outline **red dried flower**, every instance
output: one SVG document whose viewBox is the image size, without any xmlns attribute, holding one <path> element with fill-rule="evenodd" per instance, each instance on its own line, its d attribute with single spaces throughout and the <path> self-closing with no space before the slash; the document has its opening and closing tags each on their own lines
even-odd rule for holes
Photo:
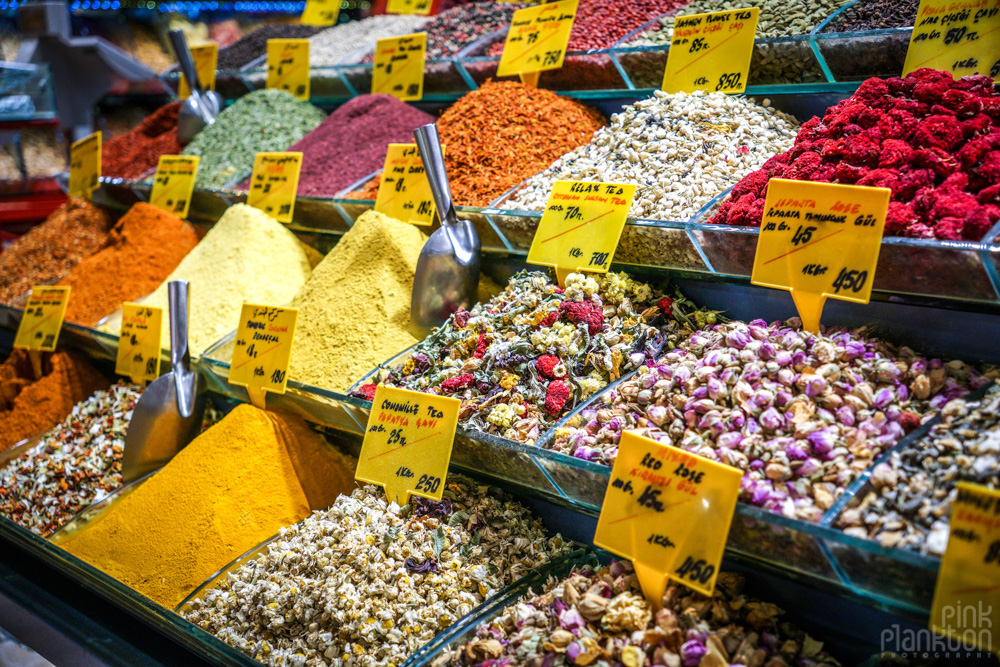
<svg viewBox="0 0 1000 667">
<path fill-rule="evenodd" d="M 473 382 L 474 378 L 471 373 L 463 373 L 454 377 L 447 379 L 442 382 L 441 387 L 444 392 L 451 393 L 468 387 Z"/>
<path fill-rule="evenodd" d="M 570 322 L 577 323 L 582 322 L 586 322 L 588 326 L 589 334 L 594 335 L 601 331 L 603 327 L 604 318 L 602 308 L 596 304 L 591 302 L 578 303 L 565 301 L 560 304 L 560 310 Z"/>
<path fill-rule="evenodd" d="M 373 401 L 377 387 L 377 383 L 371 383 L 363 385 L 358 389 L 364 394 L 367 401 Z"/>
<path fill-rule="evenodd" d="M 954 116 L 940 115 L 934 115 L 921 120 L 912 135 L 911 142 L 915 147 L 936 148 L 951 151 L 963 138 L 962 127 Z"/>
<path fill-rule="evenodd" d="M 471 313 L 465 309 L 458 309 L 453 315 L 453 322 L 455 327 L 460 329 L 465 327 L 471 317 Z"/>
<path fill-rule="evenodd" d="M 474 357 L 481 359 L 484 357 L 487 346 L 487 342 L 484 334 L 480 333 L 474 353 Z"/>
<path fill-rule="evenodd" d="M 546 354 L 539 357 L 536 361 L 536 367 L 540 374 L 546 378 L 550 378 L 554 377 L 552 373 L 555 366 L 560 363 L 559 358 L 554 355 Z"/>
<path fill-rule="evenodd" d="M 539 323 L 539 327 L 549 327 L 553 324 L 558 320 L 559 314 L 555 312 L 552 312 L 545 316 L 545 318 Z"/>
<path fill-rule="evenodd" d="M 667 297 L 662 297 L 657 301 L 657 305 L 662 312 L 669 317 L 672 316 L 672 308 L 673 300 Z"/>
<path fill-rule="evenodd" d="M 565 381 L 559 380 L 553 380 L 548 386 L 544 405 L 544 409 L 548 415 L 555 417 L 558 416 L 568 400 L 571 394 L 571 388 Z"/>
</svg>

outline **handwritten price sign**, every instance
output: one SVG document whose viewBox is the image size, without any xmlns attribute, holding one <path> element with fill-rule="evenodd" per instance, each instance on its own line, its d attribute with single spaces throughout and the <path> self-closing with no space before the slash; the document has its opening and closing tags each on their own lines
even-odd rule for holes
<svg viewBox="0 0 1000 667">
<path fill-rule="evenodd" d="M 68 196 L 73 197 L 84 197 L 89 199 L 93 191 L 98 187 L 101 174 L 102 133 L 98 131 L 72 144 L 70 154 L 70 164 L 68 186 Z"/>
<path fill-rule="evenodd" d="M 743 93 L 746 88 L 759 12 L 759 7 L 745 9 L 701 14 L 676 18 L 662 88 L 667 93 L 703 91 L 731 93 Z"/>
<path fill-rule="evenodd" d="M 608 271 L 620 238 L 637 186 L 630 184 L 569 181 L 557 181 L 554 185 L 531 246 L 527 259 L 528 263 L 556 267 L 558 272 L 586 271 L 604 273 Z"/>
<path fill-rule="evenodd" d="M 429 15 L 432 7 L 432 0 L 388 0 L 386 11 L 389 14 L 406 14 Z"/>
<path fill-rule="evenodd" d="M 361 481 L 383 485 L 389 500 L 402 505 L 408 503 L 411 494 L 440 501 L 450 460 L 461 403 L 458 399 L 427 394 L 379 385 L 376 389 L 355 477 Z"/>
<path fill-rule="evenodd" d="M 341 6 L 341 0 L 307 0 L 305 8 L 300 18 L 300 23 L 304 25 L 317 26 L 321 27 L 333 25 L 337 23 Z"/>
<path fill-rule="evenodd" d="M 247 200 L 247 204 L 263 211 L 280 222 L 288 223 L 292 221 L 303 154 L 299 152 L 280 152 L 268 153 L 256 153 Z"/>
<path fill-rule="evenodd" d="M 931 612 L 930 629 L 964 644 L 992 652 L 997 649 L 996 634 L 1000 628 L 1000 524 L 1000 491 L 960 481 L 957 486 L 957 496 L 951 509 L 949 542 L 941 561 Z"/>
<path fill-rule="evenodd" d="M 267 87 L 284 90 L 292 94 L 301 100 L 308 101 L 310 96 L 310 78 L 309 47 L 310 43 L 308 39 L 268 39 L 267 44 Z"/>
<path fill-rule="evenodd" d="M 772 178 L 769 182 L 764 214 L 753 267 L 752 283 L 790 291 L 806 330 L 817 333 L 824 302 L 828 297 L 859 303 L 869 302 L 890 195 L 890 189 L 805 182 Z"/>
<path fill-rule="evenodd" d="M 903 68 L 904 75 L 921 68 L 933 68 L 952 72 L 956 78 L 973 74 L 985 74 L 996 80 L 1000 77 L 1000 0 L 973 0 L 957 3 L 952 0 L 921 0 Z"/>
<path fill-rule="evenodd" d="M 215 90 L 218 52 L 218 44 L 214 42 L 190 47 L 191 54 L 199 80 L 205 90 Z M 179 99 L 186 99 L 190 94 L 190 87 L 182 72 L 180 79 L 178 94 Z"/>
<path fill-rule="evenodd" d="M 254 405 L 263 409 L 265 402 L 265 392 L 284 394 L 287 383 L 287 371 L 296 328 L 298 310 L 293 308 L 280 308 L 263 305 L 243 304 L 230 369 L 229 380 L 231 384 L 247 387 L 248 393 Z"/>
<path fill-rule="evenodd" d="M 378 40 L 374 58 L 372 89 L 373 94 L 381 93 L 393 95 L 402 101 L 421 100 L 423 92 L 427 37 L 426 33 L 415 33 L 408 35 Z"/>
<path fill-rule="evenodd" d="M 15 337 L 14 348 L 41 351 L 55 351 L 70 294 L 70 286 L 33 286 Z"/>
<path fill-rule="evenodd" d="M 430 186 L 418 149 L 415 144 L 389 144 L 374 210 L 396 219 L 423 226 L 430 225 L 433 221 L 436 211 Z"/>
<path fill-rule="evenodd" d="M 496 74 L 501 77 L 557 69 L 562 67 L 579 0 L 562 0 L 562 1 L 525 8 L 514 13 Z"/>
<path fill-rule="evenodd" d="M 200 160 L 199 156 L 164 155 L 159 158 L 158 166 L 155 174 L 149 202 L 155 206 L 184 219 L 188 216 L 191 198 L 193 193 L 197 171 Z"/>
<path fill-rule="evenodd" d="M 135 382 L 140 383 L 155 379 L 159 376 L 160 364 L 162 308 L 124 302 L 122 309 L 122 323 L 116 359 L 115 373 L 129 377 Z"/>
<path fill-rule="evenodd" d="M 655 441 L 627 430 L 622 435 L 609 486 L 606 492 L 593 544 L 619 555 L 631 559 L 645 596 L 659 607 L 668 581 L 672 579 L 710 596 L 713 592 L 738 496 L 742 474 L 739 470 Z"/>
</svg>

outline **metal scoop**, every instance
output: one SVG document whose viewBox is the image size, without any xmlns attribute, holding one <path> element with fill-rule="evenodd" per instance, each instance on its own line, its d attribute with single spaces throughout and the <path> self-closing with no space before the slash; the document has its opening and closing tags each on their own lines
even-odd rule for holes
<svg viewBox="0 0 1000 667">
<path fill-rule="evenodd" d="M 207 91 L 201 83 L 183 32 L 178 29 L 168 31 L 171 44 L 177 56 L 179 66 L 187 81 L 190 94 L 182 103 L 179 113 L 178 126 L 178 139 L 182 145 L 186 145 L 205 127 L 214 123 L 222 107 L 222 97 L 214 91 Z"/>
<path fill-rule="evenodd" d="M 416 129 L 414 134 L 442 226 L 429 237 L 418 259 L 411 300 L 411 331 L 422 339 L 460 308 L 467 308 L 475 303 L 480 271 L 480 241 L 474 226 L 467 220 L 458 221 L 454 207 L 436 125 L 432 123 Z"/>
<path fill-rule="evenodd" d="M 126 437 L 122 459 L 123 482 L 128 483 L 166 464 L 197 435 L 202 424 L 206 401 L 205 392 L 199 392 L 198 374 L 191 370 L 188 343 L 188 283 L 184 281 L 171 281 L 168 286 L 171 353 L 172 371 L 158 378 L 145 389 L 134 409 Z"/>
</svg>

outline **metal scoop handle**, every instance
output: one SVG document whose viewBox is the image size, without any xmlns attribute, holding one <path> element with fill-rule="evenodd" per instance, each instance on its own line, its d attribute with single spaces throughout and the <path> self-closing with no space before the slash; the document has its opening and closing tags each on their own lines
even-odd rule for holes
<svg viewBox="0 0 1000 667">
<path fill-rule="evenodd" d="M 188 344 L 189 292 L 189 283 L 185 281 L 173 281 L 168 284 L 169 328 L 171 348 L 171 360 L 178 410 L 182 417 L 187 418 L 192 414 L 196 389 L 193 372 L 190 367 L 190 353 Z"/>
<path fill-rule="evenodd" d="M 414 135 L 439 217 L 457 259 L 463 265 L 471 262 L 473 257 L 472 238 L 467 228 L 472 224 L 464 220 L 465 239 L 459 239 L 457 232 L 459 225 L 450 190 L 450 186 L 444 161 L 438 132 L 435 123 L 430 123 L 414 130 Z"/>
<path fill-rule="evenodd" d="M 189 48 L 183 31 L 179 29 L 169 30 L 168 36 L 177 57 L 180 69 L 188 81 L 190 89 L 200 94 L 204 92 Z"/>
</svg>

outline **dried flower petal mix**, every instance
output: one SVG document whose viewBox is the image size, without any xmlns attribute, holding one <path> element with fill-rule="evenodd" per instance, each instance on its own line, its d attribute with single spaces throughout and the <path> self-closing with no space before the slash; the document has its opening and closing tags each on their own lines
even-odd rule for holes
<svg viewBox="0 0 1000 667">
<path fill-rule="evenodd" d="M 823 645 L 781 618 L 783 611 L 773 604 L 756 600 L 743 593 L 744 581 L 738 574 L 720 573 L 714 596 L 706 597 L 677 584 L 670 584 L 664 594 L 662 609 L 656 610 L 643 598 L 630 564 L 616 561 L 597 570 L 584 565 L 561 581 L 550 581 L 540 595 L 529 593 L 496 618 L 478 629 L 477 637 L 456 650 L 444 653 L 433 662 L 433 666 L 505 667 L 520 665 L 531 667 L 553 667 L 565 665 L 624 666 L 720 667 L 725 665 L 814 666 L 839 664 L 823 650 Z"/>
<path fill-rule="evenodd" d="M 405 362 L 393 369 L 384 382 L 388 385 L 462 399 L 460 419 L 466 426 L 530 444 L 582 400 L 684 339 L 693 329 L 717 318 L 714 313 L 695 312 L 694 305 L 677 293 L 670 299 L 622 273 L 603 276 L 568 275 L 565 291 L 542 272 L 522 272 L 513 277 L 504 292 L 485 304 L 477 304 L 471 311 L 460 310 L 433 334 L 419 344 Z M 367 384 L 359 389 L 365 398 L 372 399 L 376 384 Z"/>
<path fill-rule="evenodd" d="M 744 470 L 741 500 L 777 513 L 817 522 L 850 483 L 880 455 L 945 404 L 988 382 L 963 362 L 924 358 L 909 348 L 893 346 L 869 335 L 867 330 L 828 329 L 821 337 L 799 330 L 797 318 L 784 323 L 730 322 L 701 330 L 611 392 L 596 410 L 583 410 L 584 427 L 559 429 L 553 449 L 610 465 L 615 460 L 620 433 L 627 429 Z"/>
<path fill-rule="evenodd" d="M 939 556 L 944 553 L 949 537 L 949 520 L 958 482 L 964 481 L 996 489 L 1000 487 L 1000 386 L 993 384 L 982 398 L 975 400 L 956 398 L 942 408 L 943 419 L 921 440 L 891 454 L 889 460 L 877 464 L 870 475 L 871 491 L 865 494 L 858 505 L 844 510 L 835 523 L 851 536 L 876 539 L 884 546 L 902 548 Z"/>
<path fill-rule="evenodd" d="M 417 498 L 404 507 L 386 501 L 383 490 L 370 484 L 336 500 L 332 507 L 286 529 L 259 555 L 241 566 L 182 612 L 185 617 L 240 650 L 268 665 L 350 665 L 361 667 L 399 665 L 418 648 L 502 588 L 571 548 L 558 536 L 550 536 L 522 506 L 504 497 L 501 492 L 460 477 L 449 477 L 441 503 Z"/>
</svg>

